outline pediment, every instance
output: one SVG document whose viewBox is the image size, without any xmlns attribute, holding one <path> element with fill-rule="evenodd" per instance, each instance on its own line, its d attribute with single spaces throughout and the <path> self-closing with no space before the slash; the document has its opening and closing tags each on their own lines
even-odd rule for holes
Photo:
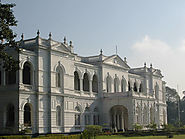
<svg viewBox="0 0 185 139">
<path fill-rule="evenodd" d="M 158 69 L 157 69 L 152 73 L 155 75 L 161 77 L 163 77 L 160 70 Z"/>
<path fill-rule="evenodd" d="M 112 56 L 105 58 L 103 62 L 105 64 L 109 64 L 109 65 L 121 67 L 126 69 L 130 69 L 130 68 L 125 61 L 124 61 L 117 55 L 112 55 Z"/>
<path fill-rule="evenodd" d="M 51 45 L 51 49 L 54 50 L 62 52 L 66 51 L 64 52 L 70 52 L 70 51 L 67 47 L 67 46 L 62 43 L 58 42 L 52 42 Z"/>
</svg>

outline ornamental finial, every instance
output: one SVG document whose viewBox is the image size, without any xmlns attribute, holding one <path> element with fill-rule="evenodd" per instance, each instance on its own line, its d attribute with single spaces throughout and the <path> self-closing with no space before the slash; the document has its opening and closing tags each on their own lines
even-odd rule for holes
<svg viewBox="0 0 185 139">
<path fill-rule="evenodd" d="M 52 35 L 50 31 L 49 35 L 49 39 L 51 39 Z"/>
<path fill-rule="evenodd" d="M 127 59 L 128 58 L 124 57 L 124 62 L 127 63 Z"/>
<path fill-rule="evenodd" d="M 39 29 L 37 32 L 37 36 L 39 37 L 40 33 Z"/>
<path fill-rule="evenodd" d="M 66 37 L 64 37 L 64 44 L 66 44 Z"/>
<path fill-rule="evenodd" d="M 70 46 L 72 46 L 72 41 L 69 42 Z"/>
<path fill-rule="evenodd" d="M 144 62 L 144 67 L 146 67 L 146 62 Z"/>
<path fill-rule="evenodd" d="M 22 32 L 21 39 L 22 40 L 24 40 L 24 34 Z"/>
<path fill-rule="evenodd" d="M 100 53 L 101 56 L 103 52 L 103 51 L 101 48 Z"/>
</svg>

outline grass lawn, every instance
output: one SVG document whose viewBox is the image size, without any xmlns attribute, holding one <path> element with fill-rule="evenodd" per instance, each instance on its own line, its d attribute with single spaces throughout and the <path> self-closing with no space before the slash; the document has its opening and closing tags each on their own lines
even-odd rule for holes
<svg viewBox="0 0 185 139">
<path fill-rule="evenodd" d="M 95 138 L 98 139 L 167 139 L 167 136 L 149 136 L 135 137 L 126 137 L 114 135 L 110 136 L 99 136 Z M 185 139 L 185 135 L 176 135 L 171 139 Z"/>
</svg>

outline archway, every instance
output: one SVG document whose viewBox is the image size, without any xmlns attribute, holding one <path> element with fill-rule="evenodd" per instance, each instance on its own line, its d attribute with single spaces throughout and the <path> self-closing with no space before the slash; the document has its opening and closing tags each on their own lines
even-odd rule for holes
<svg viewBox="0 0 185 139">
<path fill-rule="evenodd" d="M 31 126 L 32 120 L 32 112 L 31 107 L 29 103 L 26 103 L 24 107 L 24 125 L 27 126 Z"/>
<path fill-rule="evenodd" d="M 127 108 L 121 105 L 115 105 L 117 106 L 113 106 L 110 110 L 110 118 L 111 116 L 110 120 L 110 124 L 112 128 L 117 130 L 120 131 L 124 131 L 128 130 L 128 112 Z"/>
<path fill-rule="evenodd" d="M 23 67 L 23 84 L 27 84 L 31 85 L 32 83 L 32 77 L 31 73 L 32 71 L 31 64 L 27 62 L 26 61 Z"/>
</svg>

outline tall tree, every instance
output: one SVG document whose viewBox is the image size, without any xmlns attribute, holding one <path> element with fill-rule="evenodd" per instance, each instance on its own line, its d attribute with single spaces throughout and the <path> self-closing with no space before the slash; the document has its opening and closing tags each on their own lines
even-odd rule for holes
<svg viewBox="0 0 185 139">
<path fill-rule="evenodd" d="M 17 26 L 17 22 L 13 13 L 13 12 L 12 8 L 16 5 L 14 4 L 3 4 L 1 1 L 0 4 L 0 59 L 2 62 L 4 68 L 9 71 L 13 70 L 17 70 L 18 68 L 18 60 L 14 57 L 12 57 L 12 54 L 7 52 L 8 49 L 11 49 L 18 52 L 18 46 L 16 41 L 15 40 L 16 34 L 13 33 L 12 27 Z"/>
<path fill-rule="evenodd" d="M 169 87 L 166 87 L 166 95 L 167 111 L 167 115 L 168 123 L 171 124 L 176 125 L 179 121 L 179 114 L 178 112 L 179 106 L 178 106 L 180 98 L 176 90 Z"/>
</svg>

